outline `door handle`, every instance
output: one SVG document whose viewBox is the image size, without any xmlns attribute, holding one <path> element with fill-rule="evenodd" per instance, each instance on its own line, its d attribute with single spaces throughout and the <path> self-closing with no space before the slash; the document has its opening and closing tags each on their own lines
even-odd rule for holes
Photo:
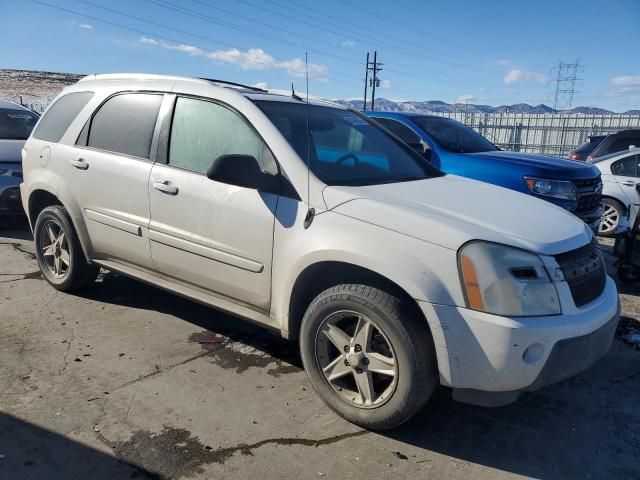
<svg viewBox="0 0 640 480">
<path fill-rule="evenodd" d="M 171 185 L 169 181 L 165 181 L 161 182 L 153 182 L 153 187 L 158 190 L 164 193 L 171 195 L 176 195 L 178 192 L 178 188 L 175 186 Z"/>
<path fill-rule="evenodd" d="M 635 186 L 636 184 L 635 182 L 631 181 L 625 181 L 621 182 L 622 185 L 629 186 Z"/>
<path fill-rule="evenodd" d="M 80 158 L 79 158 L 75 160 L 71 160 L 71 165 L 79 169 L 84 170 L 88 169 L 89 165 L 84 159 Z"/>
</svg>

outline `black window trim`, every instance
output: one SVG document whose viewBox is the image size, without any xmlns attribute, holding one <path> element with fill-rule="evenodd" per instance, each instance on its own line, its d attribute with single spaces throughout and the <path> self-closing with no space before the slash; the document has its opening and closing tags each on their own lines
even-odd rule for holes
<svg viewBox="0 0 640 480">
<path fill-rule="evenodd" d="M 125 90 L 116 92 L 105 97 L 93 111 L 83 127 L 79 133 L 74 146 L 77 148 L 92 151 L 110 154 L 119 156 L 148 163 L 156 163 L 157 149 L 153 150 L 158 143 L 158 138 L 160 131 L 161 117 L 168 93 L 167 91 L 139 89 L 141 90 Z M 120 152 L 92 147 L 87 145 L 94 116 L 99 112 L 103 105 L 116 96 L 127 94 L 144 94 L 161 95 L 163 97 L 156 119 L 150 147 L 149 158 L 141 157 Z M 83 132 L 87 129 L 86 136 Z"/>
<path fill-rule="evenodd" d="M 611 173 L 614 176 L 629 176 L 627 175 L 622 175 L 614 173 L 614 168 L 619 164 L 631 158 L 636 158 L 635 165 L 635 173 L 634 178 L 640 178 L 638 170 L 638 164 L 640 161 L 640 155 L 636 153 L 630 155 L 617 160 L 610 165 Z"/>
<path fill-rule="evenodd" d="M 196 171 L 173 165 L 169 163 L 169 157 L 171 133 L 173 123 L 173 119 L 178 98 L 186 98 L 213 103 L 234 113 L 246 124 L 261 142 L 264 148 L 268 151 L 269 155 L 274 161 L 277 172 L 275 175 L 281 177 L 281 190 L 280 195 L 292 198 L 297 200 L 301 200 L 301 198 L 288 178 L 281 165 L 268 144 L 264 138 L 256 129 L 246 116 L 233 106 L 221 100 L 209 97 L 178 92 L 173 92 L 168 94 L 169 98 L 167 109 L 159 127 L 156 157 L 156 162 L 165 166 L 191 173 L 197 175 L 206 176 L 206 173 Z"/>
</svg>

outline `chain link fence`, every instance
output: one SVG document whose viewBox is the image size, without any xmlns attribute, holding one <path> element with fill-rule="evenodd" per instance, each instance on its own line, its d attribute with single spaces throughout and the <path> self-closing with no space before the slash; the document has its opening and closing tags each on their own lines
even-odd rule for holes
<svg viewBox="0 0 640 480">
<path fill-rule="evenodd" d="M 640 115 L 610 114 L 589 115 L 583 114 L 530 114 L 508 113 L 493 114 L 477 113 L 454 112 L 434 114 L 457 120 L 469 126 L 477 131 L 499 147 L 507 150 L 556 156 L 565 157 L 574 149 L 588 140 L 588 135 L 610 134 L 627 128 L 640 128 Z"/>
</svg>

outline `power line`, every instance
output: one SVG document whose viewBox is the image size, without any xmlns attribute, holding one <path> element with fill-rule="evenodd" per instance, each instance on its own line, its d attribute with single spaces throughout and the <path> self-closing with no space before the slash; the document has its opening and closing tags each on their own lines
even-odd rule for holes
<svg viewBox="0 0 640 480">
<path fill-rule="evenodd" d="M 183 41 L 164 35 L 143 30 L 135 27 L 124 25 L 120 23 L 52 4 L 39 0 L 29 0 L 30 2 L 88 19 L 149 37 L 153 37 L 162 40 L 176 44 L 180 44 L 184 43 Z M 94 4 L 86 0 L 78 0 L 78 1 L 133 20 L 142 22 L 192 37 L 202 39 L 212 44 L 221 45 L 232 48 L 239 49 L 237 45 L 231 44 L 220 40 L 186 31 L 181 29 L 116 10 Z M 335 82 L 344 84 L 354 87 L 360 84 L 353 81 L 351 76 L 344 74 L 333 73 L 329 78 Z M 423 93 L 412 90 L 395 87 L 394 90 L 422 97 Z M 359 62 L 346 59 L 342 59 L 351 63 L 360 64 Z M 278 61 L 286 61 L 287 59 L 272 57 Z M 334 77 L 340 77 L 349 79 L 349 81 L 341 80 Z M 205 50 L 200 46 L 196 44 L 192 44 L 192 46 Z M 320 55 L 330 56 L 330 54 L 320 53 Z M 422 77 L 416 76 L 416 78 L 422 79 Z"/>
</svg>

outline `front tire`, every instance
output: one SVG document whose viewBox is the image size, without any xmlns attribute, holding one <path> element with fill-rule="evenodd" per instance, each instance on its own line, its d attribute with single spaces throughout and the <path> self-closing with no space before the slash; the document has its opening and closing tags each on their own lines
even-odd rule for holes
<svg viewBox="0 0 640 480">
<path fill-rule="evenodd" d="M 604 237 L 611 237 L 619 225 L 621 219 L 625 212 L 625 207 L 617 200 L 610 198 L 603 198 L 602 201 L 604 207 L 604 211 L 601 224 L 599 228 L 598 235 Z"/>
<path fill-rule="evenodd" d="M 61 291 L 72 291 L 86 287 L 95 280 L 99 271 L 98 267 L 88 264 L 82 251 L 80 243 L 67 211 L 64 207 L 55 205 L 44 208 L 37 217 L 34 228 L 34 243 L 37 262 L 44 277 L 53 287 Z"/>
<path fill-rule="evenodd" d="M 331 409 L 347 420 L 368 429 L 381 430 L 395 427 L 407 421 L 421 409 L 431 397 L 438 384 L 438 377 L 433 342 L 427 325 L 416 311 L 385 291 L 364 285 L 344 284 L 325 290 L 314 299 L 304 315 L 300 337 L 301 355 L 306 372 L 315 391 Z"/>
</svg>

